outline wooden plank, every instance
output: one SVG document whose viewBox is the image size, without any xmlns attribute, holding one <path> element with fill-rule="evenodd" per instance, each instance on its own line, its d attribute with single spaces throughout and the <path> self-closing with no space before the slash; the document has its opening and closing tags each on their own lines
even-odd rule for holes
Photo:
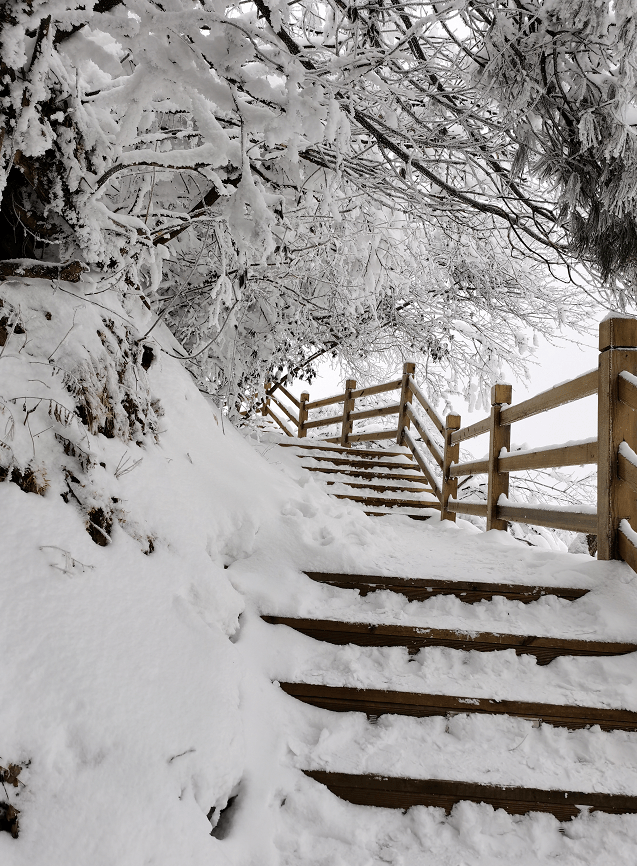
<svg viewBox="0 0 637 866">
<path fill-rule="evenodd" d="M 378 511 L 364 510 L 364 512 L 367 516 L 382 517 L 382 516 L 395 515 L 406 517 L 410 519 L 423 521 L 431 519 L 431 515 L 427 514 L 422 514 L 410 513 L 402 511 Z M 440 504 L 435 502 L 430 505 L 432 509 L 440 509 Z"/>
<path fill-rule="evenodd" d="M 406 415 L 409 420 L 413 422 L 414 426 L 420 435 L 423 441 L 441 470 L 443 469 L 443 458 L 436 445 L 430 437 L 422 424 L 418 418 L 410 404 L 406 404 Z"/>
<path fill-rule="evenodd" d="M 456 804 L 465 801 L 485 803 L 514 815 L 541 812 L 553 814 L 560 821 L 570 820 L 580 814 L 580 807 L 590 807 L 590 811 L 598 811 L 611 814 L 637 814 L 637 797 L 624 795 L 488 785 L 469 782 L 435 779 L 390 778 L 376 775 L 357 775 L 316 770 L 304 770 L 305 775 L 324 785 L 338 797 L 354 804 L 391 808 L 407 809 L 413 806 L 442 807 L 448 814 Z"/>
<path fill-rule="evenodd" d="M 396 414 L 400 412 L 400 403 L 368 410 L 364 410 L 353 412 L 350 416 L 351 420 L 354 421 L 362 420 L 377 417 L 382 417 L 393 414 Z"/>
<path fill-rule="evenodd" d="M 433 579 L 429 578 L 411 578 L 357 574 L 327 573 L 306 571 L 305 573 L 311 580 L 348 589 L 358 589 L 362 598 L 371 592 L 386 590 L 404 595 L 411 600 L 426 600 L 432 597 L 443 596 L 455 596 L 465 603 L 471 604 L 482 601 L 490 601 L 497 597 L 529 603 L 549 595 L 573 601 L 587 594 L 588 590 L 575 587 L 556 587 L 531 585 Z"/>
<path fill-rule="evenodd" d="M 620 526 L 618 534 L 618 549 L 619 555 L 623 561 L 627 563 L 634 572 L 637 572 L 637 549 Z"/>
<path fill-rule="evenodd" d="M 504 520 L 578 532 L 588 534 L 595 534 L 597 530 L 597 515 L 583 512 L 574 512 L 557 508 L 553 509 L 536 508 L 531 505 L 519 504 L 498 505 L 498 517 Z"/>
<path fill-rule="evenodd" d="M 515 422 L 549 410 L 573 401 L 578 400 L 596 393 L 598 388 L 598 370 L 593 370 L 574 379 L 554 387 L 518 404 L 510 406 L 501 412 L 501 424 L 509 425 Z"/>
<path fill-rule="evenodd" d="M 463 476 L 488 473 L 489 465 L 488 459 L 484 459 L 470 462 L 452 464 L 449 471 L 451 477 L 458 477 Z"/>
<path fill-rule="evenodd" d="M 522 454 L 512 453 L 499 457 L 499 467 L 506 472 L 528 470 L 534 470 L 565 466 L 592 464 L 597 464 L 597 441 L 591 442 L 547 448 Z"/>
<path fill-rule="evenodd" d="M 271 395 L 270 398 L 298 428 L 299 424 L 299 420 L 294 416 L 292 412 L 287 409 L 274 395 Z"/>
<path fill-rule="evenodd" d="M 362 712 L 372 716 L 391 714 L 421 717 L 462 714 L 506 715 L 511 717 L 538 720 L 553 726 L 576 730 L 597 724 L 603 730 L 637 731 L 637 712 L 620 709 L 610 709 L 571 705 L 566 706 L 531 702 L 498 700 L 394 691 L 327 686 L 314 684 L 280 682 L 280 687 L 286 694 L 311 705 L 338 712 Z"/>
<path fill-rule="evenodd" d="M 293 435 L 287 428 L 284 424 L 266 403 L 265 405 L 265 409 L 268 415 L 270 415 L 284 432 L 290 437 L 293 437 Z"/>
<path fill-rule="evenodd" d="M 431 493 L 430 487 L 424 487 L 401 485 L 389 485 L 362 483 L 358 483 L 346 480 L 334 480 L 324 482 L 329 486 L 342 484 L 352 489 L 359 489 L 380 492 L 403 492 L 426 493 Z"/>
<path fill-rule="evenodd" d="M 419 500 L 405 499 L 394 499 L 371 496 L 367 497 L 354 494 L 330 494 L 341 500 L 349 500 L 373 507 L 383 507 L 394 508 L 396 507 L 417 509 L 434 507 L 433 503 Z"/>
<path fill-rule="evenodd" d="M 441 493 L 440 488 L 435 478 L 424 460 L 420 454 L 416 444 L 412 437 L 410 432 L 408 429 L 404 429 L 404 436 L 406 443 L 410 448 L 413 454 L 415 459 L 430 485 L 434 494 L 439 501 L 441 500 Z"/>
<path fill-rule="evenodd" d="M 338 466 L 342 466 L 372 470 L 377 468 L 403 470 L 417 470 L 415 465 L 404 462 L 391 462 L 380 459 L 374 460 L 363 458 L 357 459 L 357 452 L 352 450 L 350 459 L 339 457 L 326 457 L 314 455 L 300 454 L 296 456 L 305 459 L 314 460 L 320 462 L 328 462 Z M 400 455 L 406 457 L 408 455 Z"/>
<path fill-rule="evenodd" d="M 458 631 L 408 626 L 349 622 L 263 615 L 262 619 L 268 623 L 284 625 L 315 639 L 337 645 L 353 645 L 370 647 L 401 646 L 414 653 L 425 647 L 445 647 L 466 651 L 488 652 L 513 649 L 517 655 L 534 655 L 539 665 L 549 664 L 554 658 L 562 656 L 614 656 L 637 652 L 637 644 L 622 642 L 589 641 L 538 636 L 489 633 L 485 632 L 466 634 Z"/>
<path fill-rule="evenodd" d="M 454 432 L 451 437 L 451 444 L 457 444 L 466 440 L 489 432 L 490 428 L 490 415 L 489 417 L 475 423 L 459 430 Z"/>
<path fill-rule="evenodd" d="M 623 372 L 618 376 L 618 398 L 632 409 L 637 411 L 637 386 L 630 380 L 624 377 Z"/>
<path fill-rule="evenodd" d="M 386 383 L 359 389 L 353 392 L 352 396 L 356 399 L 372 396 L 382 393 L 399 389 L 402 383 L 402 379 L 397 379 Z"/>
<path fill-rule="evenodd" d="M 343 402 L 345 398 L 345 393 L 340 394 L 307 403 L 306 407 L 308 411 L 313 409 L 320 408 L 337 403 Z"/>
<path fill-rule="evenodd" d="M 618 474 L 621 479 L 628 483 L 632 487 L 633 491 L 637 492 L 637 466 L 629 460 L 626 457 L 620 450 L 618 453 Z"/>
<path fill-rule="evenodd" d="M 338 414 L 340 415 L 326 417 L 326 418 L 319 419 L 312 421 L 306 421 L 304 424 L 304 429 L 308 429 L 331 425 L 336 424 L 340 424 L 342 421 L 342 414 Z"/>
<path fill-rule="evenodd" d="M 307 450 L 313 450 L 319 453 L 339 453 L 345 455 L 353 455 L 361 457 L 377 458 L 396 457 L 400 457 L 412 460 L 411 454 L 401 451 L 393 451 L 382 449 L 355 449 L 342 447 L 337 445 L 328 448 L 318 445 L 306 440 L 304 443 L 289 443 L 285 442 L 279 443 L 279 447 L 292 447 Z M 319 440 L 322 442 L 328 441 L 326 440 Z"/>
<path fill-rule="evenodd" d="M 509 490 L 509 474 L 501 468 L 500 455 L 503 450 L 510 451 L 511 427 L 502 425 L 501 420 L 502 405 L 510 403 L 512 394 L 512 386 L 507 384 L 497 384 L 492 387 L 491 394 L 491 418 L 489 444 L 489 456 L 486 528 L 488 532 L 493 529 L 506 531 L 508 527 L 507 521 L 498 512 L 498 503 L 500 496 L 508 496 Z"/>
<path fill-rule="evenodd" d="M 412 480 L 416 482 L 425 480 L 419 470 L 418 466 L 413 466 L 414 474 L 396 474 L 373 472 L 369 473 L 362 470 L 355 470 L 333 469 L 325 467 L 318 467 L 304 466 L 308 471 L 329 474 L 337 473 L 346 476 L 373 480 L 377 479 L 404 480 Z"/>
<path fill-rule="evenodd" d="M 353 434 L 349 436 L 349 441 L 353 442 L 372 441 L 390 439 L 395 439 L 397 434 L 397 430 L 381 430 L 360 434 Z"/>
<path fill-rule="evenodd" d="M 278 384 L 278 389 L 298 408 L 302 407 L 300 401 L 292 394 L 281 384 Z"/>
<path fill-rule="evenodd" d="M 444 423 L 437 413 L 430 405 L 419 386 L 417 384 L 411 375 L 409 383 L 412 391 L 440 433 L 444 435 Z"/>
<path fill-rule="evenodd" d="M 476 516 L 487 517 L 487 502 L 482 502 L 460 501 L 450 500 L 448 506 L 449 510 L 453 511 L 457 514 L 467 514 Z"/>
</svg>

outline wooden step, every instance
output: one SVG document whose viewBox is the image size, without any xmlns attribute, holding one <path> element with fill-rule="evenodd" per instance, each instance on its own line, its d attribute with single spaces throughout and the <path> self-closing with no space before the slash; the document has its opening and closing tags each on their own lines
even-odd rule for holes
<svg viewBox="0 0 637 866">
<path fill-rule="evenodd" d="M 373 462 L 364 458 L 359 460 L 355 459 L 350 460 L 336 457 L 325 457 L 313 455 L 301 454 L 296 455 L 303 459 L 310 459 L 329 463 L 338 466 L 346 466 L 352 468 L 375 469 L 376 467 L 386 469 L 395 469 L 400 471 L 409 470 L 417 470 L 413 464 L 403 463 L 394 463 L 387 461 L 378 460 Z"/>
<path fill-rule="evenodd" d="M 397 485 L 395 486 L 358 483 L 347 481 L 333 480 L 335 481 L 325 481 L 326 485 L 331 486 L 337 484 L 341 484 L 345 485 L 349 488 L 355 489 L 368 490 L 378 492 L 403 492 L 426 493 L 432 494 L 431 487 L 417 487 Z"/>
<path fill-rule="evenodd" d="M 575 600 L 587 594 L 589 590 L 572 587 L 555 587 L 445 580 L 424 578 L 414 578 L 309 572 L 303 572 L 313 580 L 341 588 L 357 589 L 363 597 L 371 592 L 385 590 L 401 594 L 414 601 L 422 601 L 438 595 L 452 595 L 469 604 L 499 597 L 529 603 L 549 595 L 571 600 Z"/>
<path fill-rule="evenodd" d="M 400 499 L 386 498 L 378 496 L 370 496 L 368 497 L 355 494 L 329 494 L 336 498 L 356 502 L 371 507 L 404 508 L 412 508 L 416 509 L 425 508 L 431 508 L 432 504 L 425 501 L 413 499 Z"/>
<path fill-rule="evenodd" d="M 389 516 L 402 516 L 417 520 L 427 520 L 431 519 L 431 514 L 423 514 L 411 513 L 404 511 L 391 510 L 385 511 L 378 511 L 364 510 L 364 513 L 368 516 L 378 517 Z M 430 507 L 440 509 L 440 504 L 433 502 Z"/>
<path fill-rule="evenodd" d="M 417 467 L 413 467 L 414 471 L 410 474 L 389 473 L 379 472 L 366 472 L 363 470 L 347 470 L 324 467 L 303 466 L 307 471 L 336 475 L 345 475 L 349 477 L 353 477 L 374 480 L 382 480 L 411 481 L 423 483 L 428 483 L 425 477 Z"/>
<path fill-rule="evenodd" d="M 562 727 L 572 730 L 598 725 L 603 730 L 637 731 L 637 712 L 618 709 L 595 708 L 570 705 L 566 706 L 528 702 L 498 700 L 441 695 L 329 686 L 313 684 L 280 682 L 280 688 L 289 695 L 311 705 L 329 710 L 341 712 L 361 712 L 374 717 L 386 714 L 391 714 L 421 717 L 473 714 L 504 715 L 545 722 L 555 727 Z"/>
<path fill-rule="evenodd" d="M 515 815 L 533 812 L 551 813 L 560 821 L 570 820 L 581 812 L 579 807 L 589 807 L 593 810 L 613 814 L 637 814 L 637 796 L 502 786 L 484 785 L 470 782 L 433 779 L 390 778 L 377 775 L 357 775 L 316 770 L 304 770 L 307 776 L 324 785 L 337 796 L 349 802 L 361 805 L 406 809 L 418 805 L 444 808 L 448 814 L 454 805 L 462 801 L 487 804 Z"/>
<path fill-rule="evenodd" d="M 380 449 L 362 449 L 332 445 L 328 447 L 313 445 L 296 440 L 293 442 L 281 442 L 279 447 L 292 447 L 301 448 L 305 450 L 320 452 L 333 452 L 360 457 L 380 458 L 387 457 L 402 457 L 408 459 L 413 459 L 410 453 L 406 451 L 398 452 Z"/>
<path fill-rule="evenodd" d="M 268 623 L 286 625 L 312 638 L 338 645 L 352 644 L 360 646 L 401 646 L 414 653 L 425 647 L 441 646 L 461 650 L 486 652 L 513 649 L 517 655 L 527 654 L 534 655 L 540 665 L 548 664 L 555 658 L 561 656 L 598 656 L 621 655 L 637 651 L 637 645 L 629 643 L 590 641 L 534 636 L 488 633 L 467 634 L 457 631 L 397 625 L 374 624 L 263 615 L 263 619 Z"/>
</svg>

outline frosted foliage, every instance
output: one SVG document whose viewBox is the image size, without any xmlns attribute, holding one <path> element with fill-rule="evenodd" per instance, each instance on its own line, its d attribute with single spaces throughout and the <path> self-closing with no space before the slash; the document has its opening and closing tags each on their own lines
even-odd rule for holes
<svg viewBox="0 0 637 866">
<path fill-rule="evenodd" d="M 525 12 L 496 3 L 383 9 L 302 2 L 298 4 L 171 1 L 166 7 L 143 0 L 105 0 L 93 5 L 25 0 L 13 3 L 1 27 L 2 53 L 0 177 L 3 229 L 0 258 L 74 262 L 94 273 L 102 288 L 143 296 L 172 329 L 201 388 L 226 401 L 232 412 L 254 400 L 266 382 L 302 370 L 311 377 L 313 359 L 334 351 L 361 377 L 411 358 L 425 364 L 432 392 L 444 398 L 460 391 L 478 405 L 505 363 L 519 374 L 532 355 L 531 336 L 587 321 L 581 285 L 595 272 L 609 278 L 602 300 L 631 299 L 634 200 L 633 67 L 629 60 L 636 39 L 631 4 L 565 3 L 532 4 Z M 572 240 L 580 258 L 574 268 Z"/>
</svg>

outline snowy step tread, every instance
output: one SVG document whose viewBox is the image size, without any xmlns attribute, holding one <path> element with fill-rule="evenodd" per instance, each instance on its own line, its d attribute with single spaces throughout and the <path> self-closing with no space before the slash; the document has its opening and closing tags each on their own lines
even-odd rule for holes
<svg viewBox="0 0 637 866">
<path fill-rule="evenodd" d="M 293 442 L 281 442 L 279 447 L 292 447 L 302 449 L 305 451 L 313 451 L 322 453 L 327 452 L 331 452 L 343 454 L 355 457 L 372 458 L 377 458 L 400 457 L 412 459 L 410 452 L 407 450 L 398 452 L 380 449 L 354 449 L 347 447 L 332 445 L 328 447 L 295 441 Z"/>
<path fill-rule="evenodd" d="M 335 469 L 327 467 L 304 466 L 301 467 L 309 471 L 325 474 L 352 477 L 377 481 L 391 480 L 392 481 L 412 481 L 416 483 L 423 483 L 428 484 L 423 474 L 415 467 L 412 473 L 406 474 L 379 472 L 374 471 L 368 472 L 362 469 L 356 470 Z"/>
<path fill-rule="evenodd" d="M 337 479 L 323 482 L 329 486 L 341 484 L 353 490 L 366 490 L 383 493 L 401 492 L 420 493 L 425 493 L 432 494 L 432 488 L 413 485 L 391 485 L 353 482 L 347 479 Z"/>
<path fill-rule="evenodd" d="M 453 630 L 384 624 L 362 623 L 263 615 L 263 620 L 271 624 L 285 625 L 315 639 L 338 645 L 353 645 L 374 647 L 389 646 L 401 646 L 416 654 L 421 648 L 440 646 L 467 651 L 491 652 L 501 650 L 513 649 L 517 655 L 528 654 L 535 656 L 538 664 L 547 664 L 559 656 L 612 656 L 637 652 L 637 643 L 590 641 L 539 636 L 489 633 L 485 632 L 469 634 Z"/>
<path fill-rule="evenodd" d="M 473 603 L 498 597 L 530 603 L 544 596 L 549 595 L 571 600 L 575 600 L 587 594 L 588 590 L 575 587 L 557 587 L 533 585 L 444 580 L 438 579 L 327 573 L 306 571 L 305 574 L 313 580 L 342 588 L 358 589 L 362 597 L 371 592 L 384 590 L 402 594 L 412 600 L 422 600 L 441 595 L 454 595 L 466 603 Z"/>
<path fill-rule="evenodd" d="M 411 508 L 432 508 L 432 501 L 421 500 L 417 499 L 396 499 L 388 497 L 378 496 L 363 496 L 353 493 L 331 493 L 335 498 L 352 501 L 361 504 L 372 507 L 388 507 L 392 508 L 396 507 Z"/>
<path fill-rule="evenodd" d="M 340 712 L 362 712 L 372 716 L 391 714 L 422 717 L 477 713 L 492 715 L 506 715 L 520 718 L 538 720 L 553 726 L 575 730 L 598 724 L 602 730 L 637 731 L 637 712 L 625 710 L 579 706 L 461 697 L 456 696 L 331 686 L 316 684 L 279 682 L 281 689 L 292 697 L 317 707 Z"/>
<path fill-rule="evenodd" d="M 569 820 L 579 815 L 581 809 L 616 814 L 637 814 L 637 797 L 619 794 L 593 793 L 518 787 L 484 785 L 476 783 L 434 779 L 391 778 L 383 776 L 326 772 L 321 770 L 304 770 L 305 775 L 324 785 L 337 796 L 352 803 L 377 807 L 406 809 L 418 805 L 444 808 L 447 813 L 458 803 L 464 801 L 487 804 L 504 810 L 510 814 L 525 814 L 531 812 L 552 813 L 559 821 Z"/>
</svg>

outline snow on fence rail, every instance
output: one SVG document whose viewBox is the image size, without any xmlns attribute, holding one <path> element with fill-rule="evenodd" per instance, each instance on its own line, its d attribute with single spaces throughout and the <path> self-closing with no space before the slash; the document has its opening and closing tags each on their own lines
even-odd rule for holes
<svg viewBox="0 0 637 866">
<path fill-rule="evenodd" d="M 280 383 L 269 389 L 262 413 L 271 416 L 290 437 L 294 435 L 272 409 L 272 401 L 296 427 L 298 438 L 305 438 L 308 430 L 339 423 L 340 435 L 320 440 L 348 447 L 355 442 L 392 439 L 409 448 L 436 496 L 442 519 L 455 521 L 457 513 L 487 517 L 487 529 L 506 529 L 511 521 L 597 535 L 598 559 L 623 559 L 637 572 L 637 319 L 615 317 L 602 320 L 599 329 L 599 367 L 512 406 L 512 386 L 498 383 L 492 387 L 490 416 L 462 429 L 460 415 L 449 414 L 444 421 L 435 413 L 415 380 L 415 363 L 405 363 L 402 378 L 367 388 L 356 389 L 356 380 L 347 380 L 345 392 L 310 403 L 308 391 L 298 400 Z M 586 464 L 596 464 L 598 477 L 597 512 L 587 506 L 550 507 L 537 503 L 513 503 L 508 500 L 510 472 Z M 594 394 L 598 394 L 598 438 L 510 453 L 511 424 Z M 483 473 L 488 476 L 487 502 L 457 500 L 458 477 Z M 459 443 L 489 433 L 488 458 L 459 463 Z M 352 429 L 355 422 L 394 414 L 398 417 L 396 428 L 355 434 Z M 355 411 L 356 400 L 400 389 L 400 401 L 380 407 Z M 443 439 L 443 448 L 435 442 L 414 407 L 414 398 Z M 309 412 L 342 403 L 341 413 L 310 420 Z M 274 392 L 279 389 L 298 410 L 298 416 L 277 398 Z M 418 442 L 411 432 L 411 425 L 421 438 Z"/>
</svg>

